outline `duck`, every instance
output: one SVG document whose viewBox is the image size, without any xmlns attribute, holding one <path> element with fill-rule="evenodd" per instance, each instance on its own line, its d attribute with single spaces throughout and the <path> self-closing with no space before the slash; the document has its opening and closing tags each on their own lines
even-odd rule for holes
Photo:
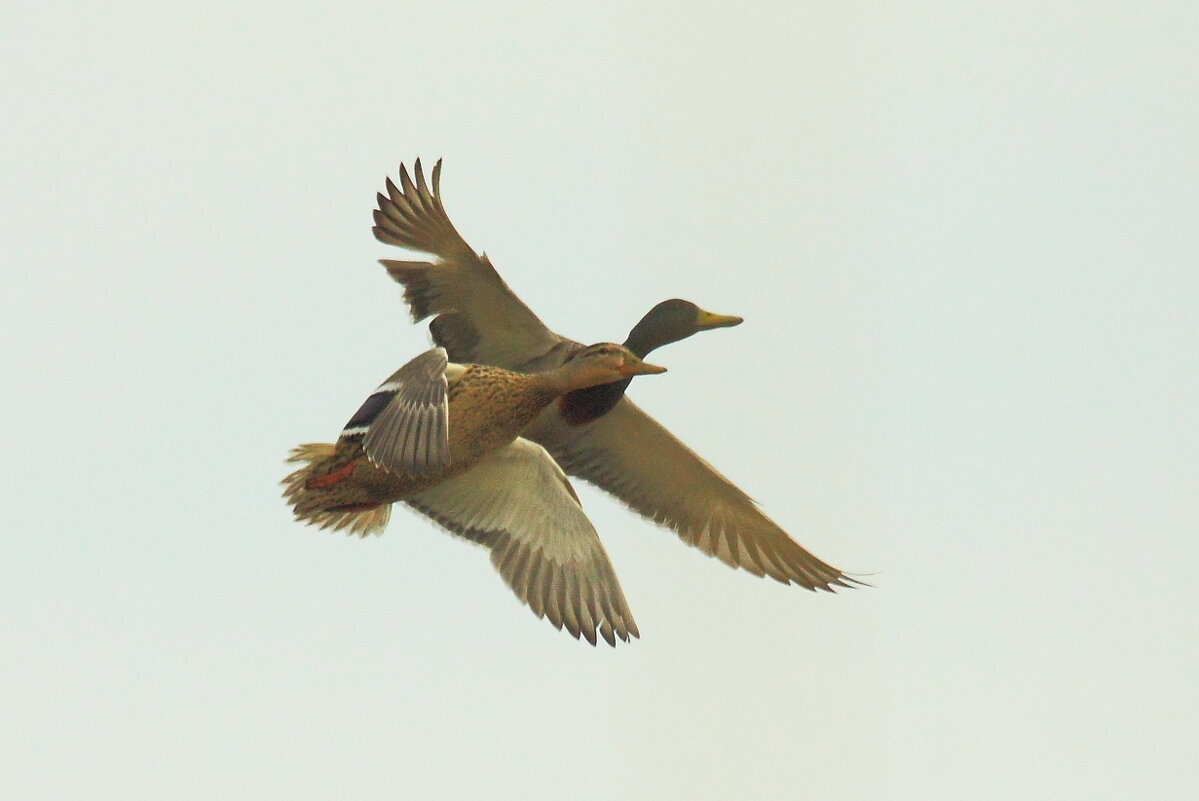
<svg viewBox="0 0 1199 801">
<path fill-rule="evenodd" d="M 543 447 L 520 436 L 522 430 L 561 395 L 587 387 L 665 372 L 618 344 L 598 342 L 555 369 L 524 374 L 488 365 L 452 363 L 439 345 L 408 362 L 377 387 L 347 422 L 335 443 L 309 443 L 295 447 L 287 460 L 301 466 L 285 477 L 283 494 L 298 521 L 362 536 L 381 533 L 388 522 L 392 505 L 400 500 L 454 534 L 490 549 L 491 561 L 511 590 L 538 616 L 595 646 L 598 635 L 611 645 L 640 635 L 609 558 L 566 475 Z"/>
<path fill-rule="evenodd" d="M 565 473 L 583 479 L 616 497 L 633 511 L 674 531 L 683 542 L 732 567 L 815 591 L 862 586 L 866 583 L 817 558 L 762 512 L 755 501 L 627 397 L 630 378 L 564 393 L 531 422 L 521 436 L 544 447 Z M 428 319 L 432 339 L 455 359 L 528 372 L 557 369 L 585 351 L 582 344 L 551 331 L 507 285 L 485 253 L 477 253 L 460 235 L 447 214 L 440 192 L 441 160 L 436 161 L 429 183 L 417 158 L 412 177 L 401 163 L 398 186 L 388 177 L 385 182 L 386 193 L 377 193 L 372 232 L 378 241 L 434 257 L 433 261 L 379 260 L 393 280 L 402 285 L 413 323 Z M 709 313 L 689 301 L 674 299 L 657 304 L 631 330 L 623 345 L 642 359 L 658 348 L 700 332 L 739 325 L 743 318 Z"/>
</svg>

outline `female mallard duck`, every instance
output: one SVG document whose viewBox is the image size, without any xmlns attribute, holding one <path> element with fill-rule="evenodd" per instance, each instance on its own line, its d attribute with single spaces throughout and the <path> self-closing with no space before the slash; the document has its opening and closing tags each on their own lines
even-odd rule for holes
<svg viewBox="0 0 1199 801">
<path fill-rule="evenodd" d="M 347 422 L 336 444 L 307 444 L 295 448 L 289 461 L 306 463 L 284 479 L 285 495 L 299 520 L 363 535 L 380 532 L 388 521 L 391 503 L 403 500 L 452 532 L 490 548 L 492 561 L 508 585 L 538 615 L 595 644 L 597 631 L 610 644 L 639 634 L 605 550 L 563 472 L 543 448 L 517 435 L 552 402 L 566 392 L 665 370 L 646 363 L 620 345 L 604 343 L 585 348 L 576 358 L 553 370 L 527 375 L 489 366 L 449 364 L 445 350 L 439 347 L 418 356 L 387 379 Z"/>
<path fill-rule="evenodd" d="M 673 529 L 686 542 L 734 567 L 811 589 L 831 590 L 860 583 L 806 551 L 763 513 L 749 497 L 624 396 L 627 380 L 566 394 L 525 429 L 523 436 L 544 446 L 568 474 L 584 478 L 620 498 L 635 511 Z M 451 224 L 440 198 L 440 160 L 433 169 L 431 190 L 418 159 L 413 183 L 403 165 L 400 169 L 401 190 L 388 178 L 386 196 L 379 194 L 373 231 L 379 241 L 435 255 L 435 262 L 381 260 L 391 276 L 405 287 L 405 297 L 415 322 L 436 314 L 430 325 L 434 340 L 448 350 L 451 358 L 529 372 L 551 369 L 568 362 L 584 346 L 551 332 L 507 286 L 485 255 L 477 255 Z M 633 329 L 624 345 L 642 358 L 654 349 L 707 329 L 739 324 L 742 319 L 711 314 L 686 301 L 670 300 L 656 306 Z"/>
</svg>

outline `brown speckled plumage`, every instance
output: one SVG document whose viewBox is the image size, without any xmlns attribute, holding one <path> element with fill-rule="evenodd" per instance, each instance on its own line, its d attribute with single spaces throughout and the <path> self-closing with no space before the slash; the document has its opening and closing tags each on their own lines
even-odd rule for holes
<svg viewBox="0 0 1199 801">
<path fill-rule="evenodd" d="M 378 506 L 401 500 L 465 472 L 487 454 L 513 441 L 542 411 L 563 393 L 621 376 L 612 365 L 627 362 L 645 367 L 649 372 L 662 370 L 645 365 L 621 346 L 601 343 L 586 350 L 596 358 L 572 361 L 556 370 L 530 374 L 484 365 L 451 365 L 447 372 L 447 391 L 449 431 L 449 464 L 445 468 L 421 475 L 402 474 L 385 469 L 365 454 L 361 436 L 343 437 L 333 446 L 303 445 L 293 451 L 292 460 L 307 463 L 284 479 L 284 495 L 292 505 L 297 519 L 364 535 L 382 529 L 382 524 L 366 527 L 357 520 Z"/>
<path fill-rule="evenodd" d="M 381 468 L 365 457 L 360 440 L 340 441 L 331 452 L 287 478 L 285 495 L 293 505 L 297 519 L 307 519 L 322 512 L 336 512 L 362 506 L 374 506 L 395 502 L 466 471 L 487 453 L 511 441 L 561 392 L 556 390 L 555 376 L 544 374 L 527 375 L 488 366 L 469 365 L 461 374 L 449 381 L 448 392 L 450 427 L 450 465 L 443 470 L 424 476 L 399 475 Z M 346 471 L 339 479 L 322 487 L 321 477 L 338 475 L 339 471 Z"/>
</svg>

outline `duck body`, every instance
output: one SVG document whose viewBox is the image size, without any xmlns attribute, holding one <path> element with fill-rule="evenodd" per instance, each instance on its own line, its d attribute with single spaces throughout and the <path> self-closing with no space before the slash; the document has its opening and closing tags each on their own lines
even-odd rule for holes
<svg viewBox="0 0 1199 801">
<path fill-rule="evenodd" d="M 513 441 L 559 394 L 543 374 L 523 374 L 489 366 L 448 364 L 447 372 L 447 410 L 450 422 L 448 441 L 449 457 L 446 466 L 421 473 L 397 472 L 383 467 L 368 456 L 363 446 L 364 433 L 359 430 L 374 420 L 371 412 L 378 404 L 375 398 L 382 393 L 374 393 L 347 425 L 328 461 L 314 468 L 305 480 L 306 493 L 303 502 L 296 506 L 297 515 L 310 509 L 330 512 L 353 511 L 403 500 L 423 490 L 467 471 L 486 454 Z"/>
<path fill-rule="evenodd" d="M 486 365 L 450 363 L 444 349 L 437 348 L 409 362 L 380 385 L 350 418 L 333 448 L 288 479 L 287 495 L 301 520 L 313 514 L 345 514 L 348 518 L 369 508 L 400 501 L 470 470 L 484 456 L 510 443 L 559 397 L 601 380 L 622 375 L 620 371 L 661 372 L 662 368 L 647 365 L 620 346 L 603 343 L 587 348 L 585 356 L 543 372 L 524 373 Z M 621 360 L 616 367 L 599 361 Z"/>
</svg>

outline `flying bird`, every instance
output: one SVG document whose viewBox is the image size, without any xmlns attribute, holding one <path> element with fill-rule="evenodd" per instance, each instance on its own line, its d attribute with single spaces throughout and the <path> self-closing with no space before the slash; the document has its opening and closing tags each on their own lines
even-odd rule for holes
<svg viewBox="0 0 1199 801">
<path fill-rule="evenodd" d="M 674 530 L 683 541 L 731 566 L 817 591 L 863 584 L 805 550 L 760 510 L 752 499 L 625 396 L 630 379 L 623 380 L 566 393 L 531 422 L 521 436 L 543 446 L 566 472 L 605 489 L 638 513 Z M 435 343 L 445 348 L 453 361 L 481 363 L 528 373 L 558 368 L 585 351 L 582 344 L 552 332 L 508 287 L 485 254 L 477 254 L 456 230 L 445 211 L 440 192 L 440 159 L 433 169 L 430 187 L 419 160 L 415 161 L 413 179 L 401 164 L 398 187 L 388 177 L 385 194 L 378 194 L 372 233 L 382 242 L 431 255 L 435 261 L 380 260 L 393 279 L 401 283 L 414 323 L 433 316 L 429 326 Z M 742 318 L 710 313 L 689 302 L 675 299 L 658 304 L 632 329 L 623 345 L 642 359 L 657 348 L 706 330 L 740 324 Z"/>
<path fill-rule="evenodd" d="M 517 436 L 524 427 L 557 398 L 568 391 L 666 370 L 645 362 L 618 344 L 603 343 L 591 346 L 557 369 L 527 375 L 494 367 L 449 363 L 445 349 L 436 347 L 401 367 L 372 393 L 345 426 L 335 444 L 300 444 L 288 459 L 303 465 L 284 479 L 284 494 L 298 520 L 363 536 L 381 531 L 387 523 L 392 502 L 404 501 L 454 533 L 489 548 L 492 562 L 510 588 L 537 615 L 595 645 L 597 632 L 610 644 L 640 635 L 607 555 L 565 474 L 541 446 Z"/>
</svg>

